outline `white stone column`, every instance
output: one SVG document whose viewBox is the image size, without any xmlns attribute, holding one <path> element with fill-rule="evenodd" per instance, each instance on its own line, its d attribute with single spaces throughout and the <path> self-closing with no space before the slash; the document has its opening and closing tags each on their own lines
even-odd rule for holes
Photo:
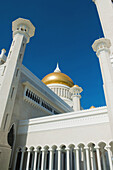
<svg viewBox="0 0 113 170">
<path fill-rule="evenodd" d="M 34 36 L 35 28 L 29 20 L 21 19 L 23 18 L 19 18 L 12 23 L 13 37 L 13 42 L 15 41 L 14 45 L 12 44 L 8 55 L 6 63 L 5 62 L 6 66 L 4 77 L 1 85 L 0 92 L 0 105 L 3 107 L 0 107 L 0 136 L 4 136 L 0 139 L 0 149 L 2 152 L 1 151 L 0 162 L 0 168 L 3 170 L 3 169 L 7 169 L 9 168 L 9 164 L 11 153 L 11 149 L 9 145 L 8 146 L 7 137 L 9 128 L 11 124 L 11 122 L 14 106 L 15 101 L 17 92 L 17 90 L 20 78 L 21 67 L 26 45 L 26 43 L 28 43 L 30 39 L 30 37 Z M 4 157 L 6 161 L 7 160 L 4 164 Z M 18 75 L 17 73 L 18 71 Z"/>
<path fill-rule="evenodd" d="M 74 86 L 70 88 L 70 92 L 72 93 L 73 105 L 73 106 L 74 111 L 79 111 L 81 106 L 80 101 L 81 97 L 80 93 L 84 90 L 83 89 L 77 85 L 74 85 Z"/>
<path fill-rule="evenodd" d="M 33 151 L 35 152 L 34 159 L 34 165 L 33 170 L 36 170 L 37 158 L 37 157 L 39 150 L 37 148 Z"/>
<path fill-rule="evenodd" d="M 89 152 L 89 147 L 84 147 L 84 148 L 86 152 L 86 158 L 87 170 L 90 170 L 90 165 Z"/>
<path fill-rule="evenodd" d="M 104 1 L 100 0 L 92 0 L 95 2 L 97 9 L 101 24 L 104 35 L 104 37 L 110 39 L 110 40 L 112 43 L 112 53 L 113 51 L 113 30 L 112 32 L 113 28 L 113 7 L 112 0 L 102 0 Z"/>
<path fill-rule="evenodd" d="M 16 151 L 14 163 L 13 170 L 15 170 L 16 169 L 17 159 L 19 151 L 19 148 L 17 148 Z"/>
<path fill-rule="evenodd" d="M 28 149 L 27 162 L 26 166 L 26 170 L 29 170 L 29 165 L 30 159 L 31 149 Z"/>
<path fill-rule="evenodd" d="M 94 148 L 91 144 L 90 148 L 90 152 L 91 160 L 91 166 L 92 170 L 95 170 L 94 163 L 95 162 L 94 157 Z"/>
<path fill-rule="evenodd" d="M 45 167 L 45 156 L 46 150 L 44 149 L 40 150 L 42 151 L 42 157 L 41 166 L 41 170 L 46 170 L 44 169 Z"/>
<path fill-rule="evenodd" d="M 83 146 L 81 149 L 81 151 L 83 162 L 83 166 L 84 170 L 86 170 L 86 163 L 85 150 Z"/>
<path fill-rule="evenodd" d="M 77 147 L 75 148 L 76 154 L 76 169 L 79 170 L 80 170 L 80 166 L 79 157 L 79 148 Z"/>
<path fill-rule="evenodd" d="M 58 150 L 58 170 L 61 170 L 61 150 L 62 152 L 61 148 L 56 149 Z"/>
<path fill-rule="evenodd" d="M 66 158 L 67 170 L 70 170 L 70 148 L 66 148 L 65 151 L 66 149 Z"/>
<path fill-rule="evenodd" d="M 20 170 L 22 170 L 24 157 L 24 154 L 26 150 L 25 148 L 22 148 L 21 153 L 22 151 L 21 157 L 20 166 Z"/>
<path fill-rule="evenodd" d="M 113 170 L 112 157 L 111 148 L 110 150 L 111 147 L 110 146 L 106 146 L 106 150 L 107 148 L 109 162 L 110 170 Z"/>
<path fill-rule="evenodd" d="M 100 154 L 100 150 L 98 149 L 100 149 L 97 145 L 95 148 L 96 150 L 97 158 L 98 170 L 102 170 L 101 167 Z"/>
<path fill-rule="evenodd" d="M 44 170 L 46 170 L 47 158 L 48 150 L 45 151 L 45 155 L 44 166 Z"/>
<path fill-rule="evenodd" d="M 109 49 L 111 45 L 110 40 L 103 38 L 96 40 L 92 46 L 93 49 L 96 53 L 99 59 L 101 71 L 103 80 L 103 84 L 105 96 L 106 101 L 108 108 L 109 119 L 112 132 L 112 136 L 113 134 L 113 93 L 112 95 L 113 89 L 113 70 L 110 60 L 110 49 Z"/>
<path fill-rule="evenodd" d="M 49 170 L 53 170 L 53 159 L 54 153 L 53 149 L 48 150 L 50 151 L 49 164 Z"/>
</svg>

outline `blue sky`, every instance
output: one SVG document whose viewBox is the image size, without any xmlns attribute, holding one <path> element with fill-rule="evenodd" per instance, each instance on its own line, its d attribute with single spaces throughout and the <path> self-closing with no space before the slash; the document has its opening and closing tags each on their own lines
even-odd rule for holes
<svg viewBox="0 0 113 170">
<path fill-rule="evenodd" d="M 5 48 L 8 53 L 12 39 L 12 33 L 11 31 L 12 21 L 20 17 L 30 19 L 36 28 L 35 36 L 31 39 L 29 44 L 27 44 L 23 64 L 32 71 L 35 75 L 41 79 L 47 74 L 53 72 L 56 66 L 56 63 L 59 62 L 60 67 L 61 71 L 71 77 L 75 84 L 77 84 L 83 88 L 81 103 L 84 108 L 88 108 L 92 105 L 96 106 L 96 107 L 105 105 L 105 101 L 104 97 L 102 81 L 100 69 L 98 59 L 93 51 L 91 47 L 95 39 L 103 37 L 103 35 L 100 23 L 95 4 L 90 0 L 86 0 L 82 1 L 78 0 L 33 0 L 23 0 L 16 1 L 13 0 L 9 1 L 1 1 L 0 18 L 1 22 L 0 29 L 0 49 Z"/>
</svg>

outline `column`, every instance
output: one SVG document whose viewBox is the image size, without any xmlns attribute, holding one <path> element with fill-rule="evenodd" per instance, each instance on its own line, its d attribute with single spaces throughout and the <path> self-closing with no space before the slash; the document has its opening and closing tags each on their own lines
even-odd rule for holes
<svg viewBox="0 0 113 170">
<path fill-rule="evenodd" d="M 36 170 L 37 158 L 37 157 L 39 150 L 37 148 L 33 151 L 35 152 L 34 159 L 34 165 L 33 170 Z"/>
<path fill-rule="evenodd" d="M 61 150 L 62 152 L 61 148 L 56 149 L 58 150 L 58 170 L 61 170 Z"/>
<path fill-rule="evenodd" d="M 74 156 L 74 170 L 76 170 L 76 150 L 75 149 L 73 150 Z"/>
<path fill-rule="evenodd" d="M 40 150 L 42 151 L 42 157 L 41 166 L 41 170 L 46 170 L 44 169 L 45 167 L 45 154 L 46 150 L 44 149 Z"/>
<path fill-rule="evenodd" d="M 22 148 L 21 152 L 22 152 L 20 164 L 20 170 L 22 170 L 23 164 L 24 154 L 26 150 L 26 148 Z"/>
<path fill-rule="evenodd" d="M 84 170 L 86 170 L 86 165 L 85 152 L 84 147 L 81 147 L 81 155 L 82 157 L 81 158 L 83 162 L 83 166 Z"/>
<path fill-rule="evenodd" d="M 108 37 L 112 43 L 112 47 L 111 47 L 112 49 L 112 53 L 113 51 L 113 30 L 112 32 L 113 28 L 113 7 L 112 0 L 102 0 L 104 1 L 98 0 L 92 0 L 95 2 L 97 9 L 101 24 L 104 35 L 107 39 Z"/>
<path fill-rule="evenodd" d="M 101 151 L 102 161 L 103 166 L 103 170 L 108 170 L 106 168 L 105 155 L 105 151 L 102 147 Z"/>
<path fill-rule="evenodd" d="M 0 167 L 2 170 L 4 169 L 8 169 L 10 160 L 11 153 L 11 149 L 7 142 L 7 137 L 12 118 L 13 110 L 16 96 L 20 77 L 22 62 L 26 45 L 29 42 L 30 38 L 30 37 L 34 36 L 35 28 L 29 20 L 21 19 L 23 18 L 18 18 L 17 20 L 13 21 L 12 25 L 13 35 L 13 42 L 15 41 L 14 46 L 12 42 L 12 44 L 10 48 L 9 54 L 6 61 L 6 67 L 3 81 L 2 82 L 0 90 L 0 96 L 4 96 L 2 97 L 4 98 L 0 97 L 0 105 L 3 107 L 0 107 L 0 136 L 2 136 L 0 142 L 1 157 L 0 160 Z M 4 164 L 4 157 L 6 161 L 7 160 Z M 18 74 L 16 77 L 17 72 L 18 70 Z M 23 45 L 24 43 L 24 47 Z"/>
<path fill-rule="evenodd" d="M 94 158 L 95 160 L 94 155 L 94 148 L 92 144 L 90 148 L 91 161 L 91 166 L 92 170 L 95 170 L 94 164 L 95 162 Z"/>
<path fill-rule="evenodd" d="M 108 152 L 108 156 L 109 162 L 110 170 L 113 170 L 112 158 L 111 149 L 110 151 L 110 146 L 106 146 L 106 148 Z"/>
<path fill-rule="evenodd" d="M 79 170 L 80 170 L 80 166 L 79 157 L 79 148 L 77 147 L 75 148 L 76 154 L 76 169 Z"/>
<path fill-rule="evenodd" d="M 17 148 L 16 151 L 14 163 L 13 170 L 17 169 L 16 168 L 17 159 L 19 150 L 19 148 Z"/>
<path fill-rule="evenodd" d="M 82 88 L 77 85 L 74 85 L 74 86 L 70 88 L 70 91 L 72 95 L 73 103 L 73 107 L 74 111 L 79 111 L 81 106 L 80 103 L 81 96 L 80 93 L 84 90 Z"/>
<path fill-rule="evenodd" d="M 70 148 L 66 148 L 65 151 L 66 149 L 66 160 L 67 166 L 67 170 L 70 170 Z"/>
<path fill-rule="evenodd" d="M 39 170 L 40 166 L 40 160 L 41 152 L 39 150 L 38 159 L 38 165 L 37 170 Z"/>
<path fill-rule="evenodd" d="M 96 150 L 97 158 L 98 170 L 102 170 L 101 167 L 100 154 L 100 150 L 98 149 L 100 149 L 97 145 L 95 148 Z"/>
<path fill-rule="evenodd" d="M 112 95 L 113 89 L 113 70 L 110 60 L 110 50 L 111 44 L 109 39 L 102 38 L 97 40 L 96 40 L 92 46 L 93 50 L 95 51 L 97 56 L 98 56 L 101 70 L 103 81 L 104 92 L 105 94 L 106 103 L 108 107 L 108 113 L 109 117 L 110 125 L 112 132 L 112 136 L 113 134 L 113 93 Z"/>
<path fill-rule="evenodd" d="M 44 170 L 46 170 L 47 158 L 48 150 L 45 150 L 45 155 L 44 166 Z"/>
<path fill-rule="evenodd" d="M 49 164 L 49 170 L 53 170 L 53 159 L 54 153 L 53 149 L 48 150 L 50 151 Z"/>
<path fill-rule="evenodd" d="M 26 170 L 29 170 L 29 165 L 30 159 L 31 149 L 28 150 L 27 162 L 26 166 Z"/>
<path fill-rule="evenodd" d="M 86 152 L 86 158 L 87 170 L 90 170 L 90 165 L 89 152 L 89 147 L 84 147 L 84 148 Z"/>
</svg>

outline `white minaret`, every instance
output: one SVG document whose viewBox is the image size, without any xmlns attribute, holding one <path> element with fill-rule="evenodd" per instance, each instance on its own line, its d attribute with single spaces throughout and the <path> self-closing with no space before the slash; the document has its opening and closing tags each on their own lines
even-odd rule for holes
<svg viewBox="0 0 113 170">
<path fill-rule="evenodd" d="M 74 86 L 70 88 L 70 91 L 72 95 L 73 105 L 74 112 L 75 111 L 79 111 L 81 106 L 80 101 L 81 97 L 80 93 L 84 90 L 82 88 L 77 85 L 74 85 Z"/>
<path fill-rule="evenodd" d="M 113 134 L 113 71 L 112 66 L 109 59 L 110 55 L 110 47 L 111 45 L 110 40 L 103 38 L 96 40 L 92 46 L 94 51 L 95 51 L 99 59 L 100 66 L 103 80 L 103 86 L 105 95 L 106 103 L 108 107 L 108 111 L 110 124 L 112 132 L 112 136 Z"/>
<path fill-rule="evenodd" d="M 111 43 L 111 51 L 113 54 L 113 1 L 111 0 L 93 0 L 96 5 L 99 16 L 101 23 L 103 31 L 105 38 L 110 39 Z"/>
<path fill-rule="evenodd" d="M 8 144 L 7 140 L 7 136 L 11 120 L 13 109 L 15 99 L 18 85 L 20 75 L 20 71 L 22 63 L 24 53 L 26 45 L 26 43 L 28 43 L 30 39 L 30 37 L 34 36 L 35 30 L 35 28 L 30 21 L 25 19 L 20 18 L 16 20 L 12 23 L 13 37 L 13 39 L 6 62 L 5 66 L 4 77 L 0 90 L 0 169 L 2 170 L 6 170 L 8 169 L 10 156 L 11 150 L 9 145 Z"/>
</svg>

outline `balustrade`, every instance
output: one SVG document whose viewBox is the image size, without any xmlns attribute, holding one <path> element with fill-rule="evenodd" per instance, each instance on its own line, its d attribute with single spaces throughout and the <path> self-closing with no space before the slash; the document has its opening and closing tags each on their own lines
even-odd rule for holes
<svg viewBox="0 0 113 170">
<path fill-rule="evenodd" d="M 19 166 L 18 170 L 20 170 L 23 168 L 21 167 L 26 167 L 26 170 L 30 170 L 28 169 L 31 168 L 34 170 L 57 170 L 80 170 L 81 168 L 85 170 L 96 170 L 98 166 L 98 170 L 113 170 L 112 155 L 113 152 L 112 149 L 111 145 L 104 145 L 104 147 L 101 147 L 101 145 L 90 144 L 85 146 L 82 144 L 83 145 L 73 146 L 74 147 L 65 146 L 59 147 L 59 146 L 55 149 L 53 149 L 53 147 L 43 147 L 43 149 L 36 149 L 40 147 L 38 147 L 34 150 L 33 151 L 33 147 L 27 150 L 26 150 L 25 146 L 22 150 L 18 149 L 16 151 L 13 170 L 16 170 L 17 165 L 15 164 L 19 163 L 18 168 Z M 27 161 L 25 161 L 24 163 L 25 152 L 27 152 Z M 18 153 L 20 153 L 21 151 L 21 157 L 22 158 L 18 157 Z M 32 157 L 31 159 L 31 155 L 32 153 Z M 41 161 L 41 165 L 40 167 L 40 163 Z M 26 162 L 26 165 L 24 165 L 25 163 Z M 17 160 L 20 159 L 19 161 Z"/>
</svg>

